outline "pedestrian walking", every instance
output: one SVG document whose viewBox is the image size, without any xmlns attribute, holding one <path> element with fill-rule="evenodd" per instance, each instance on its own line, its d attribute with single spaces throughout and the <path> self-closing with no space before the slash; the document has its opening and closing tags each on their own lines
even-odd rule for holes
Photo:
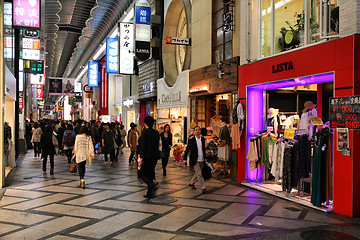
<svg viewBox="0 0 360 240">
<path fill-rule="evenodd" d="M 203 194 L 207 193 L 206 187 L 204 179 L 202 175 L 202 170 L 204 166 L 205 162 L 205 150 L 207 146 L 207 142 L 204 137 L 201 136 L 201 130 L 199 126 L 194 127 L 194 135 L 196 136 L 188 140 L 188 145 L 187 145 L 183 160 L 185 161 L 186 160 L 189 153 L 190 153 L 190 166 L 194 167 L 195 172 L 189 184 L 189 185 L 192 189 L 196 189 L 195 184 L 196 181 L 198 181 L 202 190 Z"/>
<path fill-rule="evenodd" d="M 95 149 L 95 145 L 99 142 L 99 133 L 97 127 L 97 122 L 94 120 L 93 119 L 91 126 L 90 131 L 91 129 L 91 133 L 92 141 Z"/>
<path fill-rule="evenodd" d="M 158 159 L 160 159 L 159 144 L 160 137 L 159 132 L 153 129 L 153 125 L 155 121 L 153 117 L 148 116 L 144 118 L 145 125 L 145 129 L 142 131 L 140 153 L 140 163 L 141 165 L 139 174 L 141 179 L 147 184 L 148 189 L 146 195 L 143 196 L 146 198 L 151 198 L 155 197 L 154 188 L 155 184 L 153 180 L 154 180 L 155 176 L 155 167 Z"/>
<path fill-rule="evenodd" d="M 121 150 L 121 154 L 123 154 L 123 149 L 126 145 L 126 137 L 127 135 L 125 129 L 124 130 L 124 125 L 121 125 L 120 127 L 120 131 L 122 143 L 120 150 Z"/>
<path fill-rule="evenodd" d="M 122 139 L 120 130 L 119 126 L 121 125 L 118 123 L 117 122 L 114 126 L 114 130 L 112 131 L 114 131 L 115 141 L 115 157 L 116 161 L 118 161 L 118 157 L 119 153 L 121 150 L 122 143 Z"/>
<path fill-rule="evenodd" d="M 137 126 L 136 124 L 132 123 L 129 125 L 131 126 L 131 130 L 128 135 L 128 141 L 131 152 L 129 159 L 129 164 L 131 164 L 131 163 L 134 159 L 137 148 L 138 142 L 139 134 L 136 128 Z"/>
<path fill-rule="evenodd" d="M 93 143 L 90 136 L 85 133 L 89 132 L 87 131 L 87 127 L 84 126 L 80 128 L 79 133 L 76 137 L 75 141 L 74 150 L 74 157 L 76 162 L 78 166 L 78 170 L 80 181 L 80 187 L 85 188 L 85 183 L 84 179 L 86 168 L 86 164 L 90 167 L 91 167 L 92 159 L 94 159 L 95 158 L 94 149 Z"/>
<path fill-rule="evenodd" d="M 68 163 L 71 163 L 72 153 L 74 147 L 76 135 L 73 129 L 73 125 L 72 124 L 68 124 L 67 126 L 67 130 L 64 132 L 63 141 L 62 139 L 63 148 L 68 160 Z"/>
<path fill-rule="evenodd" d="M 31 142 L 33 143 L 34 147 L 34 157 L 40 157 L 41 150 L 40 147 L 40 142 L 43 131 L 42 130 L 39 126 L 38 122 L 35 122 L 33 127 L 32 130 L 32 137 Z"/>
<path fill-rule="evenodd" d="M 104 154 L 105 162 L 106 165 L 112 165 L 113 162 L 115 158 L 115 146 L 114 148 L 115 143 L 114 136 L 114 132 L 110 129 L 110 125 L 111 124 L 108 123 L 104 124 L 104 128 L 105 128 L 102 133 L 102 153 Z M 109 158 L 110 158 L 108 162 L 108 155 L 110 155 Z"/>
<path fill-rule="evenodd" d="M 62 142 L 65 130 L 66 130 L 66 127 L 64 122 L 61 122 L 60 126 L 57 131 L 57 139 L 59 144 L 58 146 L 59 150 L 59 154 L 62 154 L 63 156 L 63 147 Z"/>
<path fill-rule="evenodd" d="M 53 141 L 53 130 L 51 126 L 49 125 L 48 124 L 45 128 L 45 130 L 44 134 L 42 134 L 40 142 L 41 147 L 42 151 L 43 164 L 42 171 L 45 172 L 46 172 L 47 161 L 48 155 L 49 157 L 51 170 L 50 168 L 50 174 L 53 175 L 54 173 L 54 161 L 55 147 Z"/>
<path fill-rule="evenodd" d="M 31 123 L 26 120 L 25 127 L 25 134 L 27 149 L 32 149 L 33 147 L 31 142 L 32 134 L 32 130 Z"/>
<path fill-rule="evenodd" d="M 163 174 L 163 176 L 166 176 L 166 169 L 168 162 L 170 154 L 170 152 L 172 144 L 172 134 L 170 130 L 170 125 L 168 124 L 167 123 L 164 127 L 164 132 L 161 133 L 160 136 L 161 141 L 162 145 L 162 150 L 160 154 L 162 162 Z"/>
</svg>

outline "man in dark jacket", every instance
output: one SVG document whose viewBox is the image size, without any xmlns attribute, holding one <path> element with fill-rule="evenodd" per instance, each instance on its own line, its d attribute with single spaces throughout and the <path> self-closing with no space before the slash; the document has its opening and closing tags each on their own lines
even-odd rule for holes
<svg viewBox="0 0 360 240">
<path fill-rule="evenodd" d="M 204 179 L 202 175 L 202 170 L 205 163 L 205 149 L 207 146 L 207 141 L 205 141 L 205 138 L 201 137 L 201 130 L 199 126 L 194 127 L 195 137 L 189 139 L 184 156 L 184 160 L 185 162 L 190 151 L 190 166 L 193 166 L 195 171 L 194 175 L 189 184 L 189 186 L 193 188 L 191 189 L 196 189 L 195 184 L 196 181 L 199 181 L 200 186 L 202 190 L 202 193 L 206 193 L 206 187 Z"/>
<path fill-rule="evenodd" d="M 147 116 L 144 120 L 145 124 L 145 128 L 141 135 L 140 160 L 141 166 L 139 174 L 141 179 L 147 184 L 148 188 L 147 194 L 143 196 L 146 198 L 154 198 L 154 184 L 153 180 L 155 175 L 155 167 L 158 159 L 160 159 L 159 144 L 159 139 L 160 139 L 158 131 L 157 131 L 152 128 L 155 121 L 153 117 Z"/>
</svg>

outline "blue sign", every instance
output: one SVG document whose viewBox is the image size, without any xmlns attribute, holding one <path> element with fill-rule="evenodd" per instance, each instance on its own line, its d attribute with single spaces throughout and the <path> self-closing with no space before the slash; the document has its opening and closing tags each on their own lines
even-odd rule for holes
<svg viewBox="0 0 360 240">
<path fill-rule="evenodd" d="M 143 24 L 150 25 L 151 12 L 151 8 L 149 7 L 140 6 L 136 6 L 136 23 L 139 24 Z"/>
<path fill-rule="evenodd" d="M 91 87 L 99 87 L 99 77 L 100 75 L 99 66 L 98 62 L 94 61 L 89 61 L 88 64 L 88 86 Z"/>
<path fill-rule="evenodd" d="M 109 73 L 118 73 L 118 49 L 118 38 L 113 38 L 107 37 L 106 44 L 106 72 Z"/>
</svg>

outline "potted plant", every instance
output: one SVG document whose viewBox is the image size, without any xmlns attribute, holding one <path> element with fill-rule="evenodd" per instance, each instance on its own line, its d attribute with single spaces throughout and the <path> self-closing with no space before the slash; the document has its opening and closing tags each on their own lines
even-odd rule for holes
<svg viewBox="0 0 360 240">
<path fill-rule="evenodd" d="M 184 147 L 181 145 L 175 144 L 173 147 L 173 153 L 174 157 L 177 162 L 180 162 L 181 158 L 181 155 L 184 151 Z"/>
</svg>

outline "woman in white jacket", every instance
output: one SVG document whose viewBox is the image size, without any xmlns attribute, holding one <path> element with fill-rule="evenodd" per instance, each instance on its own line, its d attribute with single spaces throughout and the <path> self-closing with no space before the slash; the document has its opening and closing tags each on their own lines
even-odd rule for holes
<svg viewBox="0 0 360 240">
<path fill-rule="evenodd" d="M 85 166 L 87 162 L 89 167 L 91 166 L 91 160 L 95 158 L 94 151 L 94 147 L 90 136 L 87 135 L 88 131 L 86 127 L 82 126 L 79 131 L 79 134 L 76 136 L 74 148 L 74 156 L 73 156 L 76 160 L 77 165 L 78 163 L 78 171 L 80 179 L 80 185 L 84 190 L 85 186 L 84 176 L 85 174 Z"/>
</svg>

